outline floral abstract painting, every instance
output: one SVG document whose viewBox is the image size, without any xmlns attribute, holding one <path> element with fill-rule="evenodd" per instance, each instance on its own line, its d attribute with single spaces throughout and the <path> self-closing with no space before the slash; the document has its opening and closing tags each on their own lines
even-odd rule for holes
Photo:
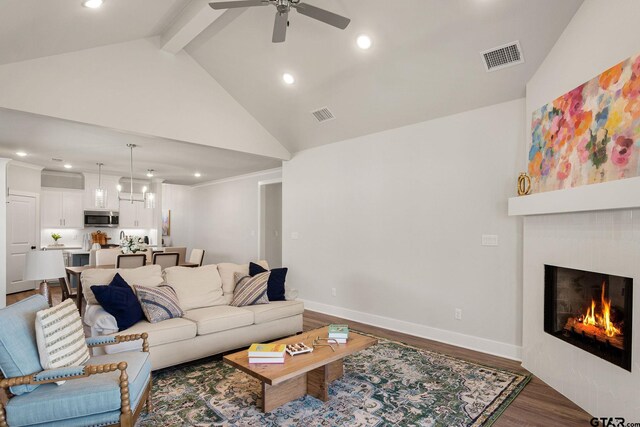
<svg viewBox="0 0 640 427">
<path fill-rule="evenodd" d="M 640 176 L 640 54 L 620 63 L 534 112 L 532 122 L 532 142 L 529 152 L 528 172 L 532 181 L 532 192 L 543 192 L 632 177 Z"/>
</svg>

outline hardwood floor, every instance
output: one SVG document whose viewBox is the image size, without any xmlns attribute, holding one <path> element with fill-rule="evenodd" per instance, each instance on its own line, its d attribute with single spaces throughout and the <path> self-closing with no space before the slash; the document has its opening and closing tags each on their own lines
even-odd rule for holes
<svg viewBox="0 0 640 427">
<path fill-rule="evenodd" d="M 10 305 L 22 300 L 30 296 L 37 294 L 39 292 L 35 290 L 17 293 L 6 295 L 6 304 Z M 49 291 L 52 297 L 52 301 L 53 305 L 58 305 L 61 301 L 62 296 L 61 292 L 60 287 L 56 285 L 53 286 L 49 285 Z"/>
<path fill-rule="evenodd" d="M 530 382 L 501 416 L 493 426 L 498 427 L 523 426 L 561 426 L 566 427 L 575 426 L 588 427 L 591 416 L 538 378 L 534 376 Z M 345 323 L 354 329 L 373 334 L 377 336 L 402 342 L 417 347 L 439 352 L 474 362 L 524 373 L 528 372 L 518 362 L 446 344 L 400 333 L 307 310 L 304 313 L 303 330 L 315 329 L 330 323 Z M 7 296 L 7 305 L 12 304 L 36 293 L 35 290 Z M 61 301 L 61 293 L 59 287 L 51 287 L 50 291 L 55 305 Z"/>
<path fill-rule="evenodd" d="M 495 427 L 525 426 L 561 426 L 565 427 L 574 426 L 589 426 L 590 415 L 538 378 L 534 376 L 530 382 L 494 424 Z M 416 347 L 438 352 L 474 362 L 519 372 L 528 373 L 518 362 L 446 344 L 400 333 L 307 310 L 304 313 L 304 320 L 303 329 L 310 330 L 331 323 L 346 323 L 353 329 L 373 334 L 377 336 L 405 343 Z"/>
</svg>

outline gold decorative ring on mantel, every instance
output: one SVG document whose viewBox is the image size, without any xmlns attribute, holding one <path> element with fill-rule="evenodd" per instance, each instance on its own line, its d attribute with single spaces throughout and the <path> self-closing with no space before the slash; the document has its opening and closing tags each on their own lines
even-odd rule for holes
<svg viewBox="0 0 640 427">
<path fill-rule="evenodd" d="M 530 194 L 531 188 L 531 180 L 527 173 L 523 172 L 521 172 L 518 178 L 517 183 L 517 192 L 519 196 L 526 195 Z"/>
</svg>

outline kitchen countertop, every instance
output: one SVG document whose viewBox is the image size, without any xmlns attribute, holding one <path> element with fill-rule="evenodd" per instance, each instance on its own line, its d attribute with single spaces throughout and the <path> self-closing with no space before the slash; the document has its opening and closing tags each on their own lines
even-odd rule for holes
<svg viewBox="0 0 640 427">
<path fill-rule="evenodd" d="M 53 246 L 45 245 L 47 246 L 42 246 L 41 249 L 52 250 L 71 250 L 82 249 L 82 246 L 78 245 L 71 245 Z"/>
</svg>

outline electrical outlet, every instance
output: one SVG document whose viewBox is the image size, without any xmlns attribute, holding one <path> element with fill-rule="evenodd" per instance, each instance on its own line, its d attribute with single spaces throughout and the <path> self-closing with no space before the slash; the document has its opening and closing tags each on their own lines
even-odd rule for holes
<svg viewBox="0 0 640 427">
<path fill-rule="evenodd" d="M 331 293 L 332 297 L 336 297 L 337 295 L 337 293 L 336 288 L 331 288 Z"/>
<path fill-rule="evenodd" d="M 481 244 L 483 246 L 498 246 L 498 236 L 496 235 L 482 235 Z"/>
<path fill-rule="evenodd" d="M 456 308 L 455 311 L 455 319 L 458 320 L 462 320 L 462 309 L 458 308 Z"/>
<path fill-rule="evenodd" d="M 291 232 L 291 238 L 292 240 L 296 240 L 300 238 L 300 234 L 297 232 Z"/>
</svg>

